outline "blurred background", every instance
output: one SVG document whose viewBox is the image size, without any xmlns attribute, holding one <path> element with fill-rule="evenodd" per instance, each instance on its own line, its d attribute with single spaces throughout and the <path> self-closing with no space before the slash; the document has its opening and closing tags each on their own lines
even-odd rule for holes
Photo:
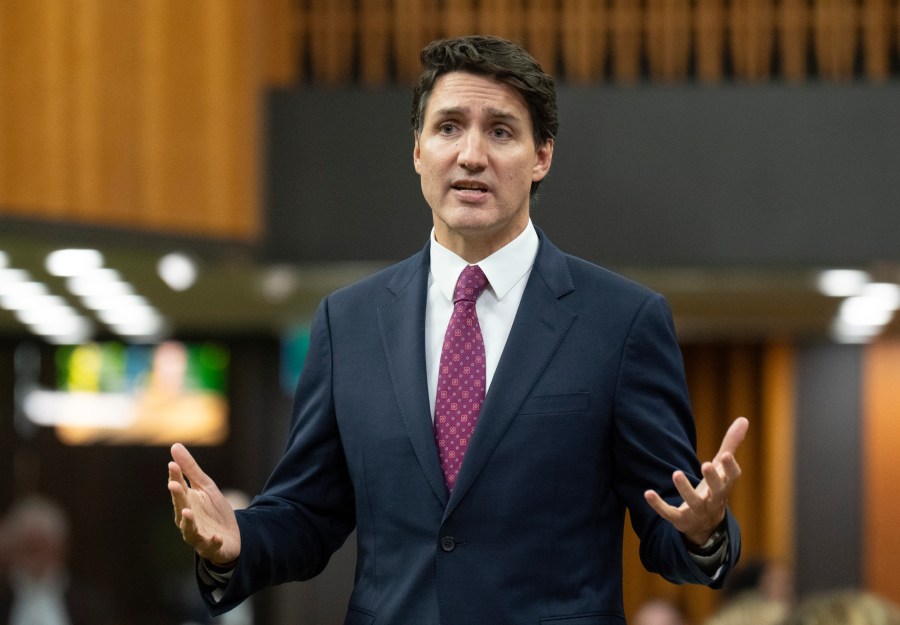
<svg viewBox="0 0 900 625">
<path fill-rule="evenodd" d="M 420 48 L 435 37 L 474 33 L 498 34 L 525 45 L 557 77 L 561 122 L 552 170 L 533 210 L 533 219 L 561 248 L 617 270 L 667 295 L 679 329 L 695 408 L 701 457 L 711 457 L 727 425 L 739 414 L 751 418 L 751 435 L 739 453 L 745 475 L 731 504 L 744 527 L 744 556 L 784 570 L 780 585 L 800 597 L 835 588 L 861 588 L 900 602 L 897 478 L 900 472 L 900 194 L 900 4 L 893 0 L 0 0 L 0 515 L 37 493 L 61 506 L 68 521 L 68 569 L 126 625 L 206 622 L 193 597 L 192 556 L 173 525 L 164 473 L 171 441 L 186 441 L 221 487 L 252 493 L 261 488 L 285 441 L 293 385 L 303 364 L 309 321 L 319 300 L 331 291 L 415 252 L 426 243 L 431 220 L 412 166 L 409 108 Z M 340 624 L 353 576 L 353 538 L 318 580 L 266 590 L 251 604 L 257 623 Z M 626 542 L 626 608 L 630 615 L 647 599 L 664 597 L 698 624 L 717 609 L 723 597 L 707 589 L 675 587 L 642 572 L 631 535 Z M 11 539 L 0 543 L 0 569 L 15 556 Z"/>
</svg>

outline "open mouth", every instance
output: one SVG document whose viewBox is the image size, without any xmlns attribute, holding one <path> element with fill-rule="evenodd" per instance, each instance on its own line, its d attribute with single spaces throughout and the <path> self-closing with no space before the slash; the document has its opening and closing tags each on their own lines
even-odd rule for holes
<svg viewBox="0 0 900 625">
<path fill-rule="evenodd" d="M 457 191 L 468 192 L 486 193 L 489 188 L 485 185 L 480 183 L 467 181 L 460 181 L 451 185 L 451 188 Z"/>
</svg>

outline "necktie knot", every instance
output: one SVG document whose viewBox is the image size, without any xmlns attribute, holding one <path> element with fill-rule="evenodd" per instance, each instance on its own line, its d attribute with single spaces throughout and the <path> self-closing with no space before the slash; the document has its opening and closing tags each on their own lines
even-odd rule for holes
<svg viewBox="0 0 900 625">
<path fill-rule="evenodd" d="M 454 303 L 464 300 L 475 302 L 488 285 L 487 279 L 481 268 L 477 265 L 470 265 L 463 269 L 457 281 L 454 293 Z"/>
</svg>

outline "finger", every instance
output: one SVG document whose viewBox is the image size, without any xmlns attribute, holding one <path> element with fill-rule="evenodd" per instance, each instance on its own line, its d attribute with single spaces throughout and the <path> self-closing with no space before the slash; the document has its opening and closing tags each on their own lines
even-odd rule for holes
<svg viewBox="0 0 900 625">
<path fill-rule="evenodd" d="M 178 482 L 173 481 L 169 481 L 167 486 L 170 493 L 173 507 L 175 524 L 180 527 L 182 522 L 182 511 L 188 508 L 186 495 Z"/>
<path fill-rule="evenodd" d="M 726 497 L 727 483 L 726 477 L 722 474 L 714 463 L 707 462 L 702 465 L 701 470 L 703 477 L 706 482 L 709 493 L 712 498 L 719 498 L 723 499 Z M 722 471 L 724 474 L 727 470 L 723 467 Z M 728 457 L 733 458 L 729 453 Z"/>
<path fill-rule="evenodd" d="M 749 427 L 749 421 L 744 417 L 739 417 L 731 424 L 724 437 L 721 445 L 716 455 L 716 460 L 726 452 L 734 455 L 737 449 L 744 439 Z"/>
<path fill-rule="evenodd" d="M 671 522 L 677 517 L 678 510 L 667 502 L 656 492 L 652 490 L 647 490 L 644 494 L 645 500 L 651 507 L 655 511 L 663 518 Z"/>
<path fill-rule="evenodd" d="M 201 488 L 210 485 L 212 481 L 202 470 L 197 462 L 184 445 L 177 443 L 172 446 L 171 450 L 172 458 L 179 466 L 183 474 L 192 484 Z"/>
<path fill-rule="evenodd" d="M 730 454 L 725 454 L 721 461 L 721 467 L 724 472 L 726 480 L 731 483 L 738 479 L 741 475 L 742 471 L 739 464 L 734 456 Z"/>
<path fill-rule="evenodd" d="M 704 505 L 704 497 L 696 490 L 682 471 L 676 471 L 673 475 L 673 483 L 684 501 L 690 508 L 697 509 Z"/>
</svg>

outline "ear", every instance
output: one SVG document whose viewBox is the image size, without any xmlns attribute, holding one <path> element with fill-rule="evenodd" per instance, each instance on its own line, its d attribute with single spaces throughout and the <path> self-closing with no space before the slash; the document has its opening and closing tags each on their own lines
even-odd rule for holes
<svg viewBox="0 0 900 625">
<path fill-rule="evenodd" d="M 552 160 L 554 144 L 554 139 L 550 138 L 536 150 L 536 158 L 533 170 L 532 181 L 540 181 L 545 177 L 549 171 Z"/>
<path fill-rule="evenodd" d="M 421 175 L 420 164 L 420 155 L 419 134 L 417 131 L 413 131 L 414 137 L 414 149 L 413 154 L 415 171 Z"/>
</svg>

